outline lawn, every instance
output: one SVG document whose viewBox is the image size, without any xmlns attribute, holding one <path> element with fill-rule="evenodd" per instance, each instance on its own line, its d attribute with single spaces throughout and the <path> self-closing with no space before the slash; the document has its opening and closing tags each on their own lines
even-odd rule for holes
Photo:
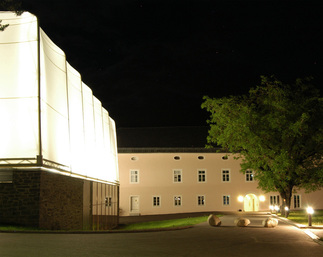
<svg viewBox="0 0 323 257">
<path fill-rule="evenodd" d="M 299 224 L 308 225 L 308 215 L 306 212 L 306 210 L 302 210 L 298 211 L 291 211 L 289 215 L 288 219 L 294 222 Z M 312 216 L 312 224 L 313 226 L 318 225 L 323 225 L 323 210 L 315 210 L 314 214 Z"/>
<path fill-rule="evenodd" d="M 126 230 L 130 231 L 141 230 L 160 229 L 167 228 L 174 228 L 185 227 L 194 225 L 208 221 L 207 220 L 208 216 L 203 216 L 199 217 L 193 217 L 178 219 L 166 220 L 160 221 L 144 222 L 125 225 L 121 225 L 117 228 L 113 230 L 117 231 L 119 230 L 123 231 Z M 18 231 L 16 232 L 23 231 L 45 231 L 45 230 L 34 228 L 19 226 L 4 225 L 0 225 L 0 231 Z M 58 232 L 60 231 L 55 231 Z"/>
<path fill-rule="evenodd" d="M 178 219 L 166 220 L 158 221 L 144 222 L 131 224 L 123 225 L 119 226 L 116 230 L 127 230 L 131 231 L 138 230 L 161 229 L 166 228 L 170 228 L 183 227 L 190 226 L 205 222 L 207 221 L 208 216 L 202 216 L 200 217 L 193 217 Z"/>
</svg>

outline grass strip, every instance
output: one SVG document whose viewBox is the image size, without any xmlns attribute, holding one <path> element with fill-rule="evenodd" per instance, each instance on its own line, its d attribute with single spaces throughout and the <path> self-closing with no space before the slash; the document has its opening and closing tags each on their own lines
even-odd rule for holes
<svg viewBox="0 0 323 257">
<path fill-rule="evenodd" d="M 306 211 L 307 210 L 301 210 L 297 211 L 291 211 L 289 214 L 288 219 L 294 222 L 299 224 L 308 225 L 308 215 Z M 312 214 L 312 225 L 315 226 L 322 226 L 323 224 L 323 210 L 315 210 L 314 214 Z"/>
<path fill-rule="evenodd" d="M 121 225 L 115 230 L 126 230 L 131 231 L 140 230 L 159 229 L 170 228 L 185 227 L 194 225 L 202 223 L 207 221 L 208 216 L 202 216 L 198 217 L 192 217 L 179 219 L 165 220 L 159 221 L 143 222 L 131 224 Z"/>
</svg>

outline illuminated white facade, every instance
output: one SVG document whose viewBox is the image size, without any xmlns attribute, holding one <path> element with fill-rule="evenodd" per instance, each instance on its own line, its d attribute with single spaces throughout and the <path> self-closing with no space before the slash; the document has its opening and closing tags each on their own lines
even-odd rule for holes
<svg viewBox="0 0 323 257">
<path fill-rule="evenodd" d="M 120 194 L 120 216 L 126 216 L 170 214 L 200 212 L 229 211 L 269 211 L 271 207 L 280 206 L 284 202 L 278 192 L 272 192 L 266 193 L 259 189 L 257 181 L 253 177 L 251 170 L 245 174 L 241 173 L 241 159 L 236 159 L 229 153 L 212 151 L 212 149 L 186 148 L 119 148 Z M 323 209 L 323 190 L 307 193 L 303 190 L 294 189 L 291 201 L 291 209 L 304 209 L 310 206 L 316 209 Z"/>
<path fill-rule="evenodd" d="M 5 31 L 0 33 L 0 115 L 1 119 L 0 136 L 0 167 L 39 167 L 60 172 L 66 175 L 79 176 L 87 179 L 113 183 L 119 181 L 115 123 L 109 116 L 108 112 L 102 106 L 100 101 L 94 97 L 90 88 L 82 82 L 81 76 L 66 60 L 65 53 L 55 45 L 38 25 L 37 17 L 25 11 L 20 17 L 11 12 L 0 12 L 0 19 L 3 24 L 9 24 Z"/>
</svg>

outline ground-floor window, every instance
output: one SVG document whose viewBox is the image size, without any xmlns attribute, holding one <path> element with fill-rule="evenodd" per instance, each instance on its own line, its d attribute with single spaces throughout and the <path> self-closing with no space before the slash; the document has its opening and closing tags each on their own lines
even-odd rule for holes
<svg viewBox="0 0 323 257">
<path fill-rule="evenodd" d="M 198 205 L 200 206 L 204 206 L 205 204 L 205 196 L 204 195 L 200 195 L 199 197 L 198 195 Z"/>
<path fill-rule="evenodd" d="M 223 205 L 227 206 L 230 205 L 230 196 L 228 195 L 223 195 Z"/>
<path fill-rule="evenodd" d="M 112 205 L 112 197 L 109 196 L 105 198 L 105 206 L 107 207 L 111 207 Z"/>
<path fill-rule="evenodd" d="M 293 196 L 294 208 L 300 208 L 301 206 L 301 202 L 300 195 L 295 195 Z"/>
<path fill-rule="evenodd" d="M 177 206 L 181 206 L 182 197 L 180 196 L 174 196 L 174 205 Z"/>
<path fill-rule="evenodd" d="M 277 195 L 272 196 L 274 195 L 270 196 L 270 205 L 278 205 L 279 207 L 280 203 L 280 197 L 281 196 Z"/>
<path fill-rule="evenodd" d="M 161 203 L 160 198 L 159 196 L 158 196 L 153 196 L 153 206 L 156 207 L 160 206 L 160 201 Z"/>
</svg>

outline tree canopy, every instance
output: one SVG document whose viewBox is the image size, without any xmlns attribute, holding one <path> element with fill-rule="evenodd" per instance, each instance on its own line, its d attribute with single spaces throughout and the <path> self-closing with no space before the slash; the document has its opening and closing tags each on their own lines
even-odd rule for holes
<svg viewBox="0 0 323 257">
<path fill-rule="evenodd" d="M 21 15 L 24 12 L 22 8 L 22 1 L 20 0 L 1 0 L 0 3 L 0 10 L 10 11 L 14 11 L 17 15 Z M 10 24 L 1 24 L 2 22 L 2 20 L 0 20 L 0 31 L 4 31 L 9 25 Z"/>
<path fill-rule="evenodd" d="M 253 170 L 260 188 L 266 192 L 278 191 L 284 200 L 283 205 L 289 207 L 293 189 L 302 188 L 309 192 L 321 188 L 323 184 L 323 164 L 322 160 L 323 146 L 323 129 L 322 125 L 323 117 L 323 101 L 318 90 L 310 84 L 310 79 L 297 79 L 293 85 L 284 84 L 273 77 L 262 77 L 261 79 L 261 85 L 251 89 L 248 95 L 227 97 L 214 99 L 215 98 L 204 97 L 203 108 L 210 112 L 210 118 L 208 122 L 210 126 L 209 134 L 207 139 L 209 146 L 221 146 L 230 152 L 235 153 L 242 159 L 241 171 Z"/>
</svg>

